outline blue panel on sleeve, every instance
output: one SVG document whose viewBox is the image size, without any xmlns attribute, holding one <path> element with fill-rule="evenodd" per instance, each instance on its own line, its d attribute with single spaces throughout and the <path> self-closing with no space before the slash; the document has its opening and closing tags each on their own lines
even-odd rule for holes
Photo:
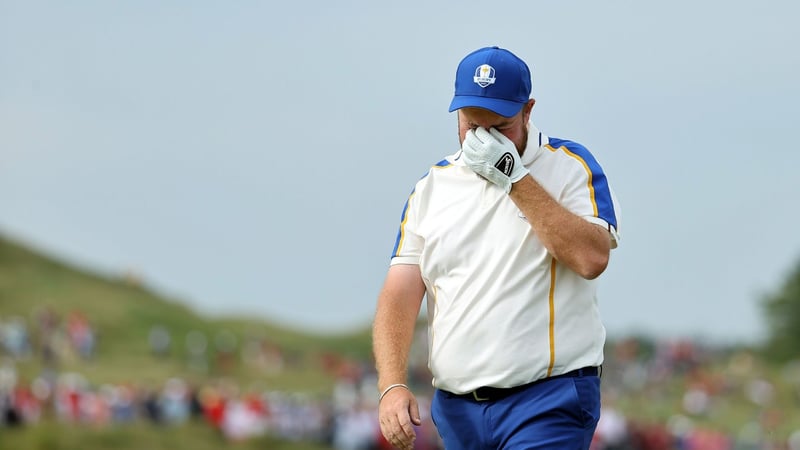
<svg viewBox="0 0 800 450">
<path fill-rule="evenodd" d="M 611 194 L 607 179 L 603 170 L 590 151 L 580 144 L 572 141 L 549 137 L 549 145 L 555 148 L 565 147 L 571 153 L 582 160 L 591 173 L 591 183 L 594 194 L 594 201 L 597 208 L 598 217 L 606 221 L 616 229 L 617 227 L 617 219 Z"/>
</svg>

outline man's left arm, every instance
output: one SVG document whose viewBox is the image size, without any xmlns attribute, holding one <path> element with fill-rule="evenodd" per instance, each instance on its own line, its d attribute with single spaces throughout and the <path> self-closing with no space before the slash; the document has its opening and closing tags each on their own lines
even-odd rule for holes
<svg viewBox="0 0 800 450">
<path fill-rule="evenodd" d="M 590 222 L 574 214 L 558 203 L 531 175 L 527 174 L 513 184 L 509 193 L 511 199 L 525 216 L 539 239 L 552 256 L 581 276 L 587 279 L 593 279 L 599 276 L 606 268 L 609 260 L 612 238 L 608 230 L 598 224 Z"/>
<path fill-rule="evenodd" d="M 610 231 L 575 214 L 555 200 L 533 177 L 523 164 L 513 142 L 494 128 L 490 129 L 477 128 L 466 133 L 462 146 L 464 161 L 476 173 L 505 191 L 527 219 L 537 236 L 551 255 L 559 261 L 584 278 L 593 279 L 599 276 L 607 266 L 612 245 L 612 236 Z"/>
</svg>

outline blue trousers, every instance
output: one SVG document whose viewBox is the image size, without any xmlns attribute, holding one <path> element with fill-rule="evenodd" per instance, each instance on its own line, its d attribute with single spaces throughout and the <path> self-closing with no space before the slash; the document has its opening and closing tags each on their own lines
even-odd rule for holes
<svg viewBox="0 0 800 450">
<path fill-rule="evenodd" d="M 499 399 L 490 401 L 477 401 L 471 397 L 457 396 L 441 390 L 436 390 L 431 407 L 432 418 L 447 450 L 588 450 L 600 415 L 600 379 L 595 376 L 579 377 L 557 378 L 536 383 L 525 389 Z"/>
</svg>

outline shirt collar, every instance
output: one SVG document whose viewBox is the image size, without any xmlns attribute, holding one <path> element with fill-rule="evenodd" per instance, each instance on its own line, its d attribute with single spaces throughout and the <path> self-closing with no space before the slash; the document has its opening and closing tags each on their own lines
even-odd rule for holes
<svg viewBox="0 0 800 450">
<path fill-rule="evenodd" d="M 540 154 L 542 147 L 550 143 L 548 137 L 539 131 L 537 127 L 532 122 L 528 122 L 528 140 L 525 151 L 522 156 L 521 160 L 524 166 L 529 166 L 537 157 Z"/>
</svg>

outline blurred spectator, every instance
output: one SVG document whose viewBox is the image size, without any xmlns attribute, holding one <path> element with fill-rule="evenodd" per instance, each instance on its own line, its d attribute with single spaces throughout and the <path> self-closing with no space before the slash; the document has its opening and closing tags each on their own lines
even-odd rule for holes
<svg viewBox="0 0 800 450">
<path fill-rule="evenodd" d="M 690 414 L 696 416 L 705 415 L 708 411 L 710 400 L 708 395 L 705 390 L 699 387 L 690 387 L 684 394 L 682 401 L 684 410 Z"/>
<path fill-rule="evenodd" d="M 205 334 L 196 330 L 192 330 L 187 333 L 185 341 L 188 354 L 188 367 L 195 372 L 204 373 L 208 372 L 208 365 L 207 354 L 208 342 Z"/>
<path fill-rule="evenodd" d="M 164 420 L 158 393 L 155 389 L 147 388 L 142 395 L 142 408 L 145 418 L 151 423 L 157 425 L 163 424 Z"/>
<path fill-rule="evenodd" d="M 611 402 L 604 402 L 601 414 L 591 446 L 591 450 L 621 450 L 628 449 L 628 436 L 627 421 L 625 417 L 615 409 Z"/>
<path fill-rule="evenodd" d="M 223 329 L 216 333 L 214 340 L 216 366 L 221 373 L 226 374 L 231 372 L 236 361 L 235 356 L 238 344 L 238 340 L 235 334 L 229 330 Z"/>
<path fill-rule="evenodd" d="M 773 398 L 774 392 L 774 387 L 770 382 L 763 379 L 755 379 L 748 382 L 745 387 L 745 390 L 747 398 L 756 405 L 764 407 L 770 404 Z"/>
<path fill-rule="evenodd" d="M 693 430 L 687 438 L 682 448 L 686 450 L 732 450 L 732 445 L 730 439 L 720 432 L 715 430 L 697 429 L 698 430 Z"/>
<path fill-rule="evenodd" d="M 225 413 L 226 404 L 226 400 L 218 388 L 213 386 L 207 386 L 200 392 L 200 403 L 202 406 L 203 414 L 206 419 L 213 427 L 218 429 L 221 428 Z"/>
<path fill-rule="evenodd" d="M 155 325 L 150 328 L 148 339 L 149 344 L 152 354 L 158 357 L 166 357 L 170 353 L 171 341 L 171 336 L 167 328 L 161 325 Z"/>
<path fill-rule="evenodd" d="M 59 342 L 58 328 L 60 323 L 60 317 L 51 308 L 47 307 L 40 310 L 36 313 L 41 358 L 45 367 L 56 367 L 59 362 L 59 355 L 58 348 L 60 347 Z"/>
<path fill-rule="evenodd" d="M 30 354 L 30 346 L 29 335 L 25 321 L 20 317 L 10 317 L 6 322 L 0 322 L 0 343 L 9 355 L 17 359 L 27 358 Z"/>
<path fill-rule="evenodd" d="M 6 392 L 0 391 L 0 423 L 10 427 L 22 426 L 22 419 L 20 414 L 13 402 L 13 398 L 10 392 Z"/>
<path fill-rule="evenodd" d="M 67 323 L 67 332 L 72 346 L 80 357 L 85 360 L 90 359 L 93 355 L 95 343 L 95 333 L 85 316 L 80 311 L 73 311 L 69 316 Z"/>
<path fill-rule="evenodd" d="M 377 437 L 380 433 L 378 424 L 375 419 L 376 415 L 375 410 L 363 403 L 356 403 L 349 406 L 347 409 L 339 411 L 336 415 L 335 429 L 333 441 L 335 449 L 344 450 L 370 450 L 373 446 Z"/>
<path fill-rule="evenodd" d="M 256 368 L 267 374 L 273 374 L 280 373 L 283 369 L 285 365 L 285 359 L 283 353 L 279 347 L 263 337 L 255 335 L 251 335 L 246 338 L 242 346 L 241 353 L 242 359 L 247 366 Z"/>
<path fill-rule="evenodd" d="M 672 450 L 676 448 L 674 440 L 665 426 L 661 424 L 655 423 L 636 422 L 631 425 L 631 431 L 630 436 L 632 447 L 638 450 Z"/>
<path fill-rule="evenodd" d="M 196 386 L 191 386 L 189 389 L 189 405 L 190 417 L 193 419 L 201 418 L 204 414 L 203 410 L 203 406 L 201 402 L 200 395 L 200 389 Z"/>
<path fill-rule="evenodd" d="M 101 391 L 91 389 L 83 391 L 81 395 L 80 407 L 81 415 L 81 420 L 85 423 L 95 426 L 102 426 L 110 423 L 111 415 L 109 404 Z"/>
<path fill-rule="evenodd" d="M 124 423 L 133 421 L 136 417 L 136 397 L 133 387 L 127 384 L 123 384 L 118 386 L 107 386 L 106 397 L 109 403 L 112 421 L 119 423 Z"/>
<path fill-rule="evenodd" d="M 788 440 L 788 446 L 790 450 L 800 450 L 800 428 L 799 428 L 791 434 Z"/>
<path fill-rule="evenodd" d="M 163 421 L 168 424 L 183 424 L 189 419 L 190 411 L 189 391 L 185 382 L 179 378 L 170 378 L 165 384 L 159 399 L 159 407 L 162 414 Z"/>
<path fill-rule="evenodd" d="M 78 422 L 82 420 L 81 409 L 81 400 L 88 387 L 86 380 L 82 375 L 75 373 L 70 372 L 59 375 L 57 382 L 54 401 L 57 416 L 63 420 L 70 422 Z"/>
<path fill-rule="evenodd" d="M 229 440 L 236 441 L 241 441 L 261 435 L 266 431 L 266 411 L 262 406 L 257 398 L 234 398 L 229 401 L 224 415 L 222 420 L 221 427 L 224 434 Z"/>
</svg>

